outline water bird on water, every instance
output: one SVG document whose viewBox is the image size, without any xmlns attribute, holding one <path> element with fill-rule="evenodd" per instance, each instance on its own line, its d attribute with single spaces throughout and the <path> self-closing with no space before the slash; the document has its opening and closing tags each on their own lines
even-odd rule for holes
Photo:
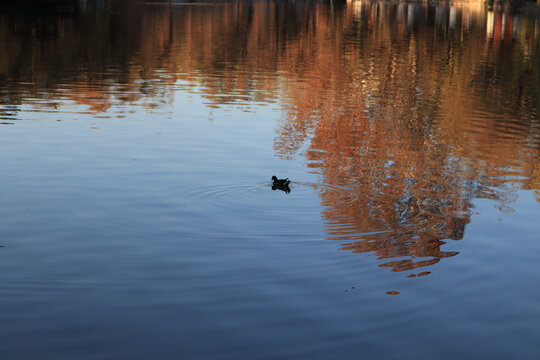
<svg viewBox="0 0 540 360">
<path fill-rule="evenodd" d="M 272 175 L 273 185 L 274 186 L 287 186 L 290 184 L 290 180 L 287 178 L 283 179 L 279 179 L 274 175 L 273 177 Z"/>
<path fill-rule="evenodd" d="M 289 188 L 290 181 L 288 178 L 284 179 L 279 179 L 275 176 L 272 176 L 272 182 L 273 180 L 272 186 L 272 190 L 279 190 L 283 191 L 287 194 L 291 192 L 290 187 Z"/>
</svg>

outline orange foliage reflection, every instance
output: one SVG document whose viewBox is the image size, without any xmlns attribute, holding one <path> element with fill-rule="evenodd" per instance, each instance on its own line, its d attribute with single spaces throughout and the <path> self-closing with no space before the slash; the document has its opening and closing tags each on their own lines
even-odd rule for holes
<svg viewBox="0 0 540 360">
<path fill-rule="evenodd" d="M 461 240 L 470 221 L 473 198 L 498 199 L 503 210 L 508 210 L 517 188 L 538 188 L 540 132 L 535 111 L 539 99 L 535 89 L 538 79 L 537 60 L 527 57 L 521 46 L 509 41 L 501 45 L 491 37 L 485 38 L 484 27 L 470 24 L 486 24 L 486 13 L 469 8 L 427 7 L 416 4 L 352 2 L 345 12 L 331 18 L 322 15 L 316 20 L 320 41 L 302 45 L 319 49 L 333 49 L 336 44 L 341 51 L 319 51 L 302 73 L 303 85 L 291 90 L 287 118 L 274 147 L 288 157 L 308 142 L 306 156 L 310 166 L 332 187 L 320 192 L 330 239 L 340 240 L 342 250 L 373 254 L 383 261 L 380 266 L 396 271 L 404 271 L 432 265 L 458 252 L 441 250 L 447 239 Z M 517 30 L 514 35 L 531 51 L 538 51 L 538 38 L 528 38 L 528 30 Z M 517 64 L 506 60 L 510 55 L 529 62 Z M 533 71 L 536 81 L 524 80 Z M 498 74 L 511 74 L 503 83 Z"/>
</svg>

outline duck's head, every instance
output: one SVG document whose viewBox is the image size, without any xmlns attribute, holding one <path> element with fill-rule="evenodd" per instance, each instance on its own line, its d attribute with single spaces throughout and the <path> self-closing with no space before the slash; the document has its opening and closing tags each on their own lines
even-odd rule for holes
<svg viewBox="0 0 540 360">
<path fill-rule="evenodd" d="M 272 180 L 275 181 L 279 180 L 278 179 L 275 175 L 273 177 L 272 175 Z"/>
</svg>

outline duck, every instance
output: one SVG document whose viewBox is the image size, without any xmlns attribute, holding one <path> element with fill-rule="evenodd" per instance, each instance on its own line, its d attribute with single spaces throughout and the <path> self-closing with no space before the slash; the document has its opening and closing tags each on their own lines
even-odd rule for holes
<svg viewBox="0 0 540 360">
<path fill-rule="evenodd" d="M 279 179 L 274 175 L 273 177 L 272 175 L 273 186 L 280 187 L 284 187 L 289 185 L 290 184 L 290 180 L 287 178 L 283 179 Z"/>
</svg>

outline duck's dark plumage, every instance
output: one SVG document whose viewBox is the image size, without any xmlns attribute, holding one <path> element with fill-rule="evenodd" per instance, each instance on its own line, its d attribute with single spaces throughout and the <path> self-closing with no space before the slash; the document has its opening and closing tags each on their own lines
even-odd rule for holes
<svg viewBox="0 0 540 360">
<path fill-rule="evenodd" d="M 274 175 L 273 177 L 272 175 L 273 185 L 274 186 L 287 186 L 290 184 L 290 180 L 287 178 L 283 179 L 279 179 Z"/>
</svg>

